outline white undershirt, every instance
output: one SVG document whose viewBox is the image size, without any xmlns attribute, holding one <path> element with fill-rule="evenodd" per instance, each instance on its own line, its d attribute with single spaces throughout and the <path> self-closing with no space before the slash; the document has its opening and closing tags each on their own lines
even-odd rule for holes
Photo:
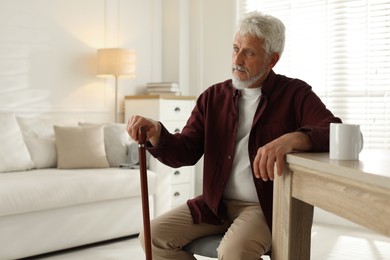
<svg viewBox="0 0 390 260">
<path fill-rule="evenodd" d="M 226 188 L 224 192 L 224 197 L 228 199 L 253 202 L 258 202 L 258 199 L 256 189 L 253 180 L 248 151 L 248 144 L 249 136 L 255 113 L 259 103 L 261 95 L 261 88 L 245 88 L 241 90 L 242 96 L 239 98 L 238 105 L 239 114 L 238 131 L 236 142 L 235 155 L 234 157 L 232 171 Z"/>
</svg>

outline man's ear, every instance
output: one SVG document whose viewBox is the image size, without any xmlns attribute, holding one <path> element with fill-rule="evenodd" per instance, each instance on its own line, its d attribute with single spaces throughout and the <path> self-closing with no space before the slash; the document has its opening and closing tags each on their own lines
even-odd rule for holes
<svg viewBox="0 0 390 260">
<path fill-rule="evenodd" d="M 269 64 L 269 69 L 272 69 L 276 64 L 279 60 L 280 56 L 278 53 L 274 53 L 270 55 Z"/>
</svg>

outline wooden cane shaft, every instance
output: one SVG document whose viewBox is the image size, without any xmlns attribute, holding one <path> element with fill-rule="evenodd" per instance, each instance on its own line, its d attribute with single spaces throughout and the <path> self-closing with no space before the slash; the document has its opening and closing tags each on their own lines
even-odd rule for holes
<svg viewBox="0 0 390 260">
<path fill-rule="evenodd" d="M 139 136 L 139 145 L 138 149 L 140 165 L 140 171 L 141 189 L 142 205 L 143 215 L 144 237 L 145 248 L 146 260 L 152 260 L 151 241 L 150 217 L 149 209 L 148 190 L 147 174 L 146 163 L 146 152 L 145 147 L 146 137 L 146 133 L 145 129 L 141 126 Z"/>
</svg>

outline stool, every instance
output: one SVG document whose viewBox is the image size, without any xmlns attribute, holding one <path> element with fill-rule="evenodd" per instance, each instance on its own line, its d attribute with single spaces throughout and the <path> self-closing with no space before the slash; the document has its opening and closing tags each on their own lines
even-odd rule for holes
<svg viewBox="0 0 390 260">
<path fill-rule="evenodd" d="M 184 247 L 184 250 L 190 253 L 197 255 L 215 258 L 218 258 L 217 249 L 223 237 L 223 235 L 211 235 L 209 236 L 203 237 L 195 240 L 190 243 Z M 269 256 L 271 259 L 271 251 L 268 251 L 265 255 Z"/>
</svg>

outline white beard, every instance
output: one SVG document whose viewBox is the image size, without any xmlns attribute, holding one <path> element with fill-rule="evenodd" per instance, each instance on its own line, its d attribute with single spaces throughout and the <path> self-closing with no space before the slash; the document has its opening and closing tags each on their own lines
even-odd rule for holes
<svg viewBox="0 0 390 260">
<path fill-rule="evenodd" d="M 232 81 L 233 87 L 235 87 L 237 89 L 241 89 L 248 88 L 251 86 L 262 77 L 264 76 L 265 72 L 264 68 L 262 68 L 258 74 L 246 80 L 241 80 L 233 74 L 232 77 Z M 235 70 L 235 66 L 233 66 L 233 71 Z M 247 70 L 246 72 L 248 73 Z"/>
</svg>

